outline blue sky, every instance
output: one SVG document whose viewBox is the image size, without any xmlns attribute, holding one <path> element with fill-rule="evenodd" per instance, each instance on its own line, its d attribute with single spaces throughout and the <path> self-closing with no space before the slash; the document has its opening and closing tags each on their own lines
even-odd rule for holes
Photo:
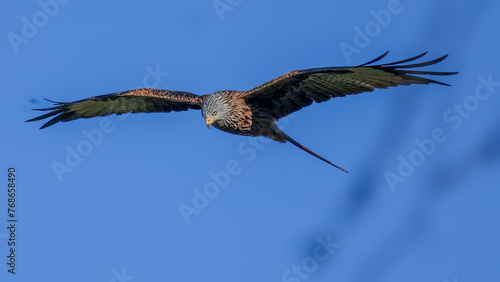
<svg viewBox="0 0 500 282">
<path fill-rule="evenodd" d="M 8 272 L 7 184 L 0 191 L 0 281 L 337 281 L 494 281 L 497 276 L 500 230 L 498 226 L 499 203 L 500 133 L 499 128 L 498 15 L 500 4 L 496 1 L 415 1 L 258 1 L 234 0 L 202 1 L 95 1 L 44 0 L 3 3 L 0 25 L 4 108 L 2 114 L 2 183 L 7 183 L 7 169 L 16 168 L 16 275 Z M 314 151 L 350 171 L 348 175 L 289 145 L 227 134 L 217 130 L 208 130 L 199 111 L 164 114 L 141 114 L 72 121 L 38 131 L 42 123 L 23 123 L 38 114 L 29 109 L 50 106 L 43 98 L 64 102 L 140 87 L 152 87 L 206 94 L 225 89 L 246 90 L 294 69 L 362 64 L 387 51 L 386 62 L 404 59 L 428 51 L 429 60 L 450 53 L 449 58 L 429 70 L 461 72 L 456 76 L 441 78 L 453 87 L 436 85 L 400 87 L 336 99 L 301 110 L 280 123 L 285 132 Z"/>
</svg>

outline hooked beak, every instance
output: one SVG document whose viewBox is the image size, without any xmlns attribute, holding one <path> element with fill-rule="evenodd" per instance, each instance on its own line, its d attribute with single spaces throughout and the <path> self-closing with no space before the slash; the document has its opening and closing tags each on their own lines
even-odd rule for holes
<svg viewBox="0 0 500 282">
<path fill-rule="evenodd" d="M 212 124 L 213 123 L 215 118 L 209 119 L 211 118 L 206 118 L 206 122 L 208 129 L 210 129 Z"/>
</svg>

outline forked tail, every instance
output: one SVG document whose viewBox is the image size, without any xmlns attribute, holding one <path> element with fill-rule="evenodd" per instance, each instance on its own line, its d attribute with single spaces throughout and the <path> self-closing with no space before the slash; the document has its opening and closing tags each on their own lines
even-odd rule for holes
<svg viewBox="0 0 500 282">
<path fill-rule="evenodd" d="M 275 125 L 272 128 L 274 132 L 281 136 L 294 145 L 308 153 L 331 165 L 347 173 L 349 172 L 344 169 L 334 164 L 328 160 L 320 156 L 301 144 L 296 141 L 289 136 L 281 130 Z"/>
</svg>

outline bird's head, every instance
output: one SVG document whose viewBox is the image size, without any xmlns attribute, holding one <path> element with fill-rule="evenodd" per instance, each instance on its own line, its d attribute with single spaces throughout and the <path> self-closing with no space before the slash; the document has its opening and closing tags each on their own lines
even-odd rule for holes
<svg viewBox="0 0 500 282">
<path fill-rule="evenodd" d="M 231 113 L 231 110 L 229 104 L 229 96 L 227 91 L 220 91 L 212 94 L 208 96 L 205 100 L 202 105 L 202 114 L 206 121 L 207 126 L 210 130 L 211 125 L 214 123 L 216 124 L 228 118 Z"/>
</svg>

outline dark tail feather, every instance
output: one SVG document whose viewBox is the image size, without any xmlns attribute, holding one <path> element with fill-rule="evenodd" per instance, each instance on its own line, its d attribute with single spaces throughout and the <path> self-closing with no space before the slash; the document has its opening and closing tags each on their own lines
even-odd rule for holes
<svg viewBox="0 0 500 282">
<path fill-rule="evenodd" d="M 306 147 L 302 145 L 293 139 L 285 133 L 279 129 L 275 124 L 273 128 L 274 132 L 281 136 L 294 145 L 312 155 L 329 164 L 347 173 L 349 172 L 344 169 L 334 164 L 328 160 L 320 156 L 312 151 Z"/>
</svg>

